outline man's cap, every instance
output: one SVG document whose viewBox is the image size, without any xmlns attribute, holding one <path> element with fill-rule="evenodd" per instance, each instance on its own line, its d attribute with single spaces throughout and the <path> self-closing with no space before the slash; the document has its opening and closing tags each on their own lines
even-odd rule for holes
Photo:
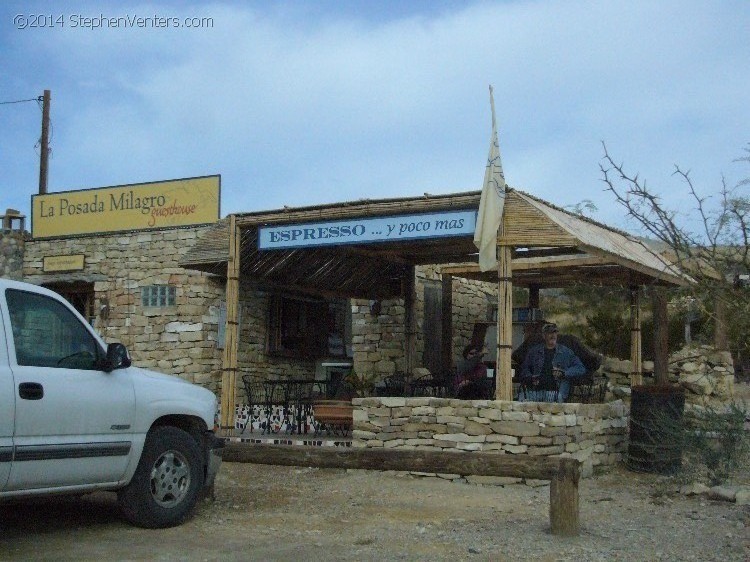
<svg viewBox="0 0 750 562">
<path fill-rule="evenodd" d="M 553 333 L 558 332 L 557 324 L 553 323 L 548 323 L 544 325 L 542 329 L 542 333 Z"/>
</svg>

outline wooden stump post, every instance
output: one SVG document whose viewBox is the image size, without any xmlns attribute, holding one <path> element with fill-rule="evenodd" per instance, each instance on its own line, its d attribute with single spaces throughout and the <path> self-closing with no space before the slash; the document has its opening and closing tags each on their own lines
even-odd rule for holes
<svg viewBox="0 0 750 562">
<path fill-rule="evenodd" d="M 571 458 L 560 459 L 559 470 L 550 482 L 550 518 L 552 534 L 566 536 L 579 536 L 579 495 L 578 488 L 580 476 L 580 462 Z"/>
</svg>

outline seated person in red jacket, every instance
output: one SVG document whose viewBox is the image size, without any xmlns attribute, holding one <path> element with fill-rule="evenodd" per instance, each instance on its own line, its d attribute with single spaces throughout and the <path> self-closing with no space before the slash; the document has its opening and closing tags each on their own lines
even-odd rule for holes
<svg viewBox="0 0 750 562">
<path fill-rule="evenodd" d="M 466 400 L 477 399 L 484 399 L 489 398 L 489 386 L 487 380 L 487 368 L 483 361 L 483 357 L 487 352 L 487 348 L 480 344 L 469 344 L 464 348 L 463 355 L 463 360 L 459 362 L 457 370 L 456 393 L 457 398 Z"/>
<path fill-rule="evenodd" d="M 545 324 L 542 330 L 545 343 L 536 345 L 530 348 L 521 366 L 519 379 L 525 386 L 525 391 L 521 391 L 518 401 L 529 401 L 548 402 L 553 401 L 564 402 L 570 392 L 570 379 L 581 376 L 586 373 L 586 368 L 574 352 L 569 348 L 557 342 L 558 331 L 556 324 Z"/>
</svg>

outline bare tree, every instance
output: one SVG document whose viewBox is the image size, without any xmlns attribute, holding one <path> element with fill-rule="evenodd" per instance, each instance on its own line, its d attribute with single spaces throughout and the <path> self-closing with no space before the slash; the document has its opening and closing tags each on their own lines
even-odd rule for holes
<svg viewBox="0 0 750 562">
<path fill-rule="evenodd" d="M 750 178 L 744 179 L 731 188 L 723 176 L 717 193 L 712 196 L 699 195 L 688 172 L 676 165 L 673 174 L 683 183 L 687 192 L 694 202 L 694 213 L 689 216 L 682 216 L 666 206 L 663 200 L 648 187 L 645 180 L 626 172 L 622 164 L 616 163 L 603 143 L 604 155 L 600 164 L 603 180 L 618 203 L 624 207 L 629 217 L 641 226 L 647 237 L 661 243 L 662 250 L 655 250 L 665 254 L 696 281 L 689 290 L 704 310 L 716 320 L 715 327 L 721 330 L 725 320 L 729 329 L 726 335 L 731 341 L 731 348 L 746 359 L 750 353 L 750 291 L 743 282 L 750 271 L 750 256 L 748 224 L 750 220 L 750 198 L 747 193 Z M 746 155 L 734 161 L 750 163 L 750 148 L 745 148 Z M 695 232 L 687 224 L 698 224 Z M 716 343 L 721 347 L 721 334 L 714 334 L 719 336 Z"/>
</svg>

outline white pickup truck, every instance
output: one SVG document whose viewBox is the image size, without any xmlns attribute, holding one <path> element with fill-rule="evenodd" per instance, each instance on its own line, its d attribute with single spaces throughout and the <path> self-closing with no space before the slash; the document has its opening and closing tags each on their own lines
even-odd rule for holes
<svg viewBox="0 0 750 562">
<path fill-rule="evenodd" d="M 216 396 L 208 390 L 174 377 L 133 367 L 125 346 L 117 343 L 106 345 L 76 310 L 55 292 L 30 284 L 0 279 L 0 499 L 63 493 L 81 494 L 98 490 L 115 490 L 125 518 L 136 525 L 155 528 L 177 525 L 189 515 L 204 487 L 211 486 L 221 463 L 222 441 L 214 435 Z"/>
</svg>

